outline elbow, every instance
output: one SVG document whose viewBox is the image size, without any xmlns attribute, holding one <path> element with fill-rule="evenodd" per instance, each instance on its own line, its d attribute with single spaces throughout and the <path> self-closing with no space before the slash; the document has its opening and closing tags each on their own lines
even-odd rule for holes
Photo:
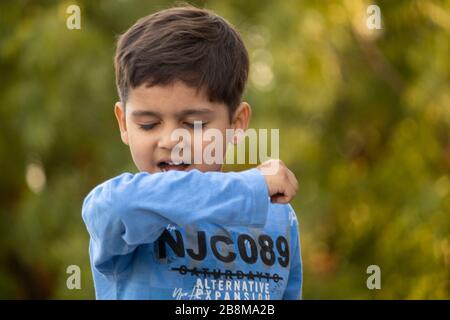
<svg viewBox="0 0 450 320">
<path fill-rule="evenodd" d="M 123 202 L 117 201 L 113 201 L 110 192 L 105 192 L 105 190 L 99 186 L 90 192 L 83 201 L 82 212 L 82 218 L 91 237 L 94 240 L 98 242 L 105 241 L 105 239 L 109 239 L 118 232 L 122 232 L 123 227 L 122 222 L 121 212 L 123 212 Z"/>
</svg>

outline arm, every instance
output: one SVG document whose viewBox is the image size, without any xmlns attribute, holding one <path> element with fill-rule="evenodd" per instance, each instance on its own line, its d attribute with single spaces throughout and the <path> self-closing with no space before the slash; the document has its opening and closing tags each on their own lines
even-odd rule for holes
<svg viewBox="0 0 450 320">
<path fill-rule="evenodd" d="M 285 292 L 283 298 L 285 300 L 300 300 L 302 296 L 302 278 L 303 274 L 302 269 L 302 264 L 300 242 L 299 236 L 298 221 L 296 217 L 295 212 L 289 204 L 290 209 L 291 229 L 291 248 L 292 259 L 290 265 L 290 272 Z"/>
<path fill-rule="evenodd" d="M 197 170 L 185 172 L 172 170 L 164 173 L 151 173 L 141 172 L 134 175 L 125 173 L 98 186 L 88 194 L 83 203 L 82 216 L 91 237 L 91 254 L 94 266 L 103 273 L 117 271 L 128 260 L 120 258 L 131 254 L 138 245 L 155 242 L 169 223 L 183 226 L 206 221 L 230 226 L 239 225 L 262 227 L 266 222 L 269 200 L 269 196 L 265 180 L 257 168 L 241 172 L 209 172 L 203 173 Z"/>
</svg>

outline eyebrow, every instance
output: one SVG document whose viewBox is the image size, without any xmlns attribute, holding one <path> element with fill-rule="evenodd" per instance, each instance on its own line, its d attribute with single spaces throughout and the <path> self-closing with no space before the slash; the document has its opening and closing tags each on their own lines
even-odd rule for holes
<svg viewBox="0 0 450 320">
<path fill-rule="evenodd" d="M 209 109 L 205 108 L 200 108 L 202 109 L 186 109 L 182 111 L 175 114 L 175 116 L 180 118 L 193 115 L 208 115 L 213 113 L 213 111 Z M 148 116 L 161 118 L 161 113 L 153 111 L 143 110 L 134 110 L 131 115 L 134 117 L 139 117 Z"/>
</svg>

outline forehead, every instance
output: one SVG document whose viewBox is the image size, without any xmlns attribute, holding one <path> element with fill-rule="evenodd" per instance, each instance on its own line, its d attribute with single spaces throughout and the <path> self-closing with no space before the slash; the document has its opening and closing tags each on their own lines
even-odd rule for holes
<svg viewBox="0 0 450 320">
<path fill-rule="evenodd" d="M 130 90 L 129 98 L 127 102 L 127 112 L 140 111 L 154 111 L 162 114 L 173 113 L 180 114 L 186 109 L 196 109 L 209 110 L 213 112 L 220 112 L 221 109 L 226 108 L 224 104 L 210 102 L 204 90 L 200 90 L 197 92 L 196 88 L 192 88 L 179 81 L 177 81 L 171 84 L 162 86 L 160 85 L 149 87 L 144 84 Z"/>
</svg>

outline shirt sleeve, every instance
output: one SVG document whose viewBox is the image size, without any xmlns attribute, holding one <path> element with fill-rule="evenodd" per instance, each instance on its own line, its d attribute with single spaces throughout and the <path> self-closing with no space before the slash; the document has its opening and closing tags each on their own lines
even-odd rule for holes
<svg viewBox="0 0 450 320">
<path fill-rule="evenodd" d="M 283 296 L 283 300 L 300 300 L 302 297 L 302 278 L 303 274 L 300 241 L 299 226 L 297 218 L 295 213 L 290 204 L 289 206 L 290 208 L 289 216 L 290 214 L 291 232 L 291 237 L 292 259 L 290 265 L 290 271 L 288 281 L 285 292 Z"/>
<path fill-rule="evenodd" d="M 83 201 L 82 216 L 91 237 L 90 248 L 91 259 L 94 267 L 102 273 L 116 273 L 123 269 L 137 245 L 155 242 L 169 224 L 175 224 L 181 227 L 199 222 L 208 222 L 230 226 L 239 225 L 254 227 L 261 227 L 265 225 L 269 203 L 269 197 L 265 179 L 257 168 L 239 172 L 201 172 L 196 169 L 184 172 L 173 170 L 162 173 L 152 173 L 142 172 L 135 174 L 126 173 L 107 181 L 93 189 Z"/>
</svg>

